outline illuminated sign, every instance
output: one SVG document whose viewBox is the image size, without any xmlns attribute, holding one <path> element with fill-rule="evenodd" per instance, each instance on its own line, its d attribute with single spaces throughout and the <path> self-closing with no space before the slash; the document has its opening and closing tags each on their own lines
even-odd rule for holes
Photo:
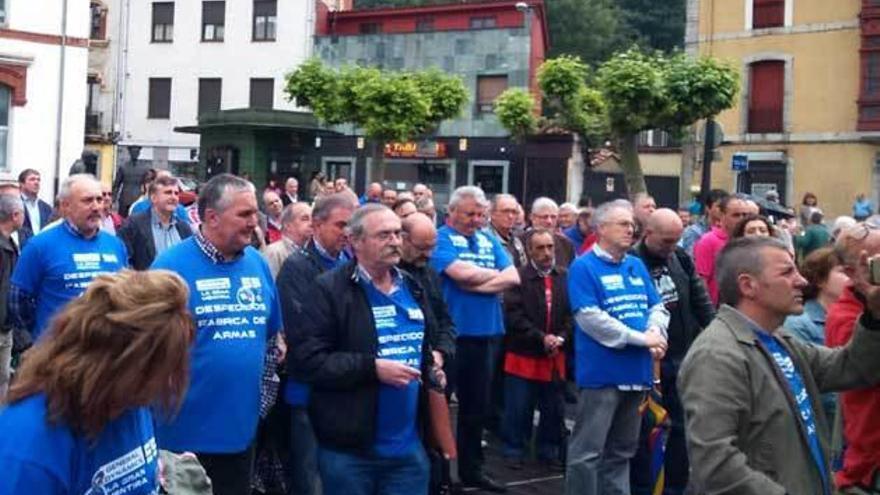
<svg viewBox="0 0 880 495">
<path fill-rule="evenodd" d="M 384 155 L 389 158 L 442 158 L 447 156 L 445 143 L 432 141 L 423 141 L 421 142 L 391 142 L 385 144 Z"/>
</svg>

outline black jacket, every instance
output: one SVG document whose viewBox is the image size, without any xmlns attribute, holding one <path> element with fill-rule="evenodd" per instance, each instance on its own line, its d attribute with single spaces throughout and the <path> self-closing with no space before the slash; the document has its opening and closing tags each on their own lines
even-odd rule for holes
<svg viewBox="0 0 880 495">
<path fill-rule="evenodd" d="M 316 278 L 328 269 L 321 261 L 313 240 L 309 240 L 302 249 L 294 251 L 285 261 L 280 269 L 276 278 L 276 284 L 281 302 L 286 340 L 289 348 L 298 346 L 302 337 L 298 332 L 300 327 L 304 321 L 304 309 L 315 293 Z M 287 356 L 288 370 L 292 368 L 293 353 L 288 351 Z"/>
<path fill-rule="evenodd" d="M 677 291 L 678 299 L 675 307 L 666 306 L 670 311 L 669 346 L 664 362 L 672 360 L 676 369 L 699 333 L 711 322 L 715 315 L 715 310 L 702 279 L 696 272 L 694 264 L 683 248 L 676 248 L 676 252 L 664 261 L 655 257 L 645 248 L 644 243 L 640 243 L 632 250 L 634 255 L 642 259 L 655 281 L 658 268 L 666 267 Z M 664 297 L 663 291 L 658 289 L 659 296 Z"/>
<path fill-rule="evenodd" d="M 119 229 L 118 236 L 125 244 L 129 257 L 129 265 L 136 270 L 145 270 L 149 269 L 157 254 L 152 231 L 151 221 L 153 212 L 152 208 L 146 211 L 129 216 L 124 225 Z M 175 219 L 175 227 L 182 241 L 193 235 L 191 227 L 185 222 Z"/>
<path fill-rule="evenodd" d="M 19 254 L 18 249 L 10 239 L 0 234 L 0 301 L 3 301 L 0 305 L 0 333 L 7 332 L 12 329 L 11 325 L 7 325 L 7 305 L 6 303 L 9 291 L 11 276 L 17 262 Z"/>
<path fill-rule="evenodd" d="M 532 265 L 529 263 L 518 268 L 521 284 L 505 291 L 503 299 L 505 323 L 507 332 L 505 340 L 506 350 L 517 354 L 536 357 L 546 356 L 543 340 L 546 334 L 545 325 L 547 315 L 544 279 Z M 571 343 L 573 320 L 567 290 L 567 269 L 556 266 L 551 273 L 553 298 L 551 312 L 551 334 L 563 337 L 567 346 Z"/>
<path fill-rule="evenodd" d="M 27 207 L 24 210 L 24 222 L 19 232 L 19 245 L 22 249 L 29 239 L 34 236 L 32 222 Z M 41 228 L 45 228 L 52 220 L 53 214 L 53 207 L 41 199 L 37 199 L 37 204 L 39 212 Z"/>
<path fill-rule="evenodd" d="M 297 326 L 302 333 L 302 342 L 289 347 L 294 356 L 291 362 L 294 376 L 312 385 L 309 407 L 310 417 L 315 434 L 321 445 L 340 450 L 363 453 L 372 448 L 375 440 L 379 384 L 375 366 L 378 343 L 374 317 L 366 294 L 360 285 L 356 261 L 353 260 L 342 267 L 320 275 L 313 287 L 301 321 Z M 422 383 L 429 383 L 433 364 L 430 343 L 437 340 L 438 327 L 424 290 L 412 276 L 402 271 L 403 280 L 425 315 L 425 333 L 422 349 Z M 423 387 L 419 407 L 419 421 L 425 418 L 425 391 Z"/>
<path fill-rule="evenodd" d="M 456 332 L 453 321 L 448 311 L 448 307 L 443 297 L 441 280 L 436 271 L 428 266 L 420 267 L 402 262 L 398 267 L 410 274 L 426 292 L 427 298 L 438 324 L 438 330 L 435 334 L 436 340 L 431 342 L 432 349 L 442 352 L 447 362 L 454 357 Z"/>
</svg>

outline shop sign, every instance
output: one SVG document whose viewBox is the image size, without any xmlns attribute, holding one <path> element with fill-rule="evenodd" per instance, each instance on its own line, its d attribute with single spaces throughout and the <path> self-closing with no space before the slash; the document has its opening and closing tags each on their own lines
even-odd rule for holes
<svg viewBox="0 0 880 495">
<path fill-rule="evenodd" d="M 384 151 L 385 158 L 443 158 L 447 156 L 445 143 L 433 141 L 425 141 L 417 142 L 412 141 L 408 142 L 394 142 L 386 143 Z"/>
</svg>

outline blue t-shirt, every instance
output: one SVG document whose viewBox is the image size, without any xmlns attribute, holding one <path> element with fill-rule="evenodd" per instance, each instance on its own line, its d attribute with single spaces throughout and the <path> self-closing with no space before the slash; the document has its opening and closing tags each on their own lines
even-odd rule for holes
<svg viewBox="0 0 880 495">
<path fill-rule="evenodd" d="M 819 443 L 816 422 L 811 400 L 803 380 L 801 373 L 797 370 L 791 357 L 787 351 L 775 338 L 764 332 L 756 330 L 755 333 L 774 359 L 775 363 L 786 379 L 791 393 L 797 404 L 798 410 L 806 432 L 811 453 L 823 480 L 823 493 L 830 493 L 829 482 L 827 475 L 825 459 Z"/>
<path fill-rule="evenodd" d="M 192 237 L 160 254 L 150 268 L 171 270 L 181 275 L 189 287 L 189 308 L 196 325 L 196 337 L 191 349 L 190 382 L 188 391 L 179 414 L 170 421 L 157 421 L 157 438 L 161 448 L 177 452 L 188 451 L 200 453 L 236 453 L 246 450 L 254 438 L 259 417 L 260 385 L 268 339 L 283 327 L 276 287 L 267 264 L 257 251 L 249 246 L 237 260 L 227 263 L 213 263 Z"/>
<path fill-rule="evenodd" d="M 130 409 L 107 424 L 95 441 L 89 440 L 62 424 L 50 424 L 47 419 L 46 395 L 36 394 L 0 410 L 0 464 L 4 471 L 0 479 L 0 495 L 38 494 L 43 495 L 81 494 L 88 495 L 142 495 L 158 493 L 158 454 L 150 412 L 145 408 Z"/>
<path fill-rule="evenodd" d="M 131 215 L 148 211 L 153 206 L 150 200 L 145 198 L 141 198 L 130 207 L 129 215 Z M 189 225 L 190 221 L 189 215 L 185 206 L 178 204 L 174 212 L 175 218 Z"/>
<path fill-rule="evenodd" d="M 90 282 L 98 275 L 116 272 L 126 267 L 128 256 L 124 244 L 116 237 L 102 231 L 88 240 L 73 231 L 69 225 L 62 224 L 44 231 L 29 240 L 24 249 L 12 275 L 11 283 L 34 296 L 36 303 L 36 314 L 32 333 L 36 339 L 48 326 L 55 313 L 68 302 L 82 294 Z"/>
<path fill-rule="evenodd" d="M 390 294 L 385 294 L 377 289 L 373 284 L 362 277 L 361 283 L 365 290 L 372 309 L 378 340 L 377 358 L 387 359 L 399 362 L 416 369 L 421 369 L 421 353 L 424 337 L 424 315 L 410 292 L 402 282 L 398 280 L 398 287 Z M 413 381 L 401 388 L 380 384 L 378 398 L 375 447 L 376 454 L 382 457 L 401 457 L 410 454 L 419 444 L 416 426 L 419 392 L 419 382 Z"/>
<path fill-rule="evenodd" d="M 469 262 L 484 268 L 503 270 L 512 265 L 505 248 L 495 236 L 478 230 L 472 236 L 465 236 L 449 226 L 444 226 L 438 230 L 437 245 L 431 259 L 431 265 L 441 275 L 444 297 L 459 336 L 471 336 L 484 337 L 504 334 L 504 324 L 499 294 L 483 294 L 463 289 L 444 272 L 455 261 Z"/>
<path fill-rule="evenodd" d="M 598 308 L 623 323 L 632 330 L 643 332 L 647 330 L 649 309 L 660 302 L 654 283 L 644 264 L 639 258 L 627 254 L 619 263 L 603 260 L 593 249 L 575 260 L 569 269 L 568 282 L 569 296 L 572 309 L 575 314 L 585 308 Z M 645 347 L 627 345 L 619 349 L 604 346 L 588 335 L 578 326 L 575 336 L 575 372 L 577 384 L 583 388 L 601 388 L 628 385 L 651 386 L 653 382 L 653 372 L 650 351 Z"/>
</svg>

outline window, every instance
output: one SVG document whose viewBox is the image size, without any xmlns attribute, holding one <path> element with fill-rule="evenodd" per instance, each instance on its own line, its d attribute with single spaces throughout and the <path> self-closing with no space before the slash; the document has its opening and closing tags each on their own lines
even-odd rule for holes
<svg viewBox="0 0 880 495">
<path fill-rule="evenodd" d="M 875 99 L 880 98 L 880 51 L 868 51 L 863 54 L 863 64 L 864 68 L 863 83 L 863 93 L 861 97 Z"/>
<path fill-rule="evenodd" d="M 430 17 L 420 18 L 416 20 L 415 28 L 416 32 L 427 32 L 434 31 L 434 19 Z"/>
<path fill-rule="evenodd" d="M 6 23 L 6 0 L 0 0 L 0 25 L 5 25 Z M 0 151 L 1 154 L 3 152 L 1 151 Z"/>
<path fill-rule="evenodd" d="M 148 118 L 153 119 L 170 119 L 171 95 L 171 78 L 149 78 Z"/>
<path fill-rule="evenodd" d="M 202 2 L 202 41 L 223 41 L 224 37 L 225 11 L 225 1 L 207 0 Z"/>
<path fill-rule="evenodd" d="M 750 73 L 748 113 L 748 133 L 778 133 L 783 132 L 784 86 L 784 79 L 785 63 L 781 61 L 763 61 L 750 64 Z"/>
<path fill-rule="evenodd" d="M 101 133 L 101 116 L 98 108 L 100 93 L 100 81 L 96 75 L 89 75 L 87 81 L 87 104 L 85 118 L 85 131 L 87 135 L 95 135 Z"/>
<path fill-rule="evenodd" d="M 273 103 L 274 79 L 270 78 L 252 78 L 250 81 L 250 108 L 272 109 Z"/>
<path fill-rule="evenodd" d="M 201 78 L 199 81 L 198 106 L 198 116 L 204 113 L 220 111 L 221 106 L 222 82 L 220 78 Z"/>
<path fill-rule="evenodd" d="M 508 87 L 507 76 L 503 75 L 500 76 L 477 76 L 477 113 L 492 113 L 494 110 L 494 100 Z"/>
<path fill-rule="evenodd" d="M 253 30 L 253 39 L 256 41 L 274 41 L 276 38 L 276 27 L 277 5 L 276 0 L 254 0 L 254 7 Z"/>
<path fill-rule="evenodd" d="M 785 16 L 785 0 L 753 0 L 753 17 L 752 26 L 754 29 L 778 27 L 784 26 Z"/>
<path fill-rule="evenodd" d="M 106 36 L 106 19 L 107 9 L 102 6 L 98 3 L 91 3 L 90 8 L 91 21 L 90 30 L 90 39 L 95 40 L 103 40 Z"/>
<path fill-rule="evenodd" d="M 493 15 L 488 17 L 474 17 L 470 18 L 470 29 L 481 29 L 492 28 L 496 27 L 496 19 Z"/>
<path fill-rule="evenodd" d="M 152 42 L 173 42 L 174 11 L 174 2 L 154 2 L 152 6 Z"/>
<path fill-rule="evenodd" d="M 361 23 L 359 26 L 359 30 L 360 34 L 377 34 L 381 32 L 381 24 L 373 22 L 374 23 Z"/>
<path fill-rule="evenodd" d="M 10 87 L 0 84 L 0 170 L 5 170 L 8 168 L 7 155 L 8 150 L 9 114 L 11 103 L 11 96 L 12 92 Z M 0 0 L 1 5 L 4 0 Z"/>
</svg>

